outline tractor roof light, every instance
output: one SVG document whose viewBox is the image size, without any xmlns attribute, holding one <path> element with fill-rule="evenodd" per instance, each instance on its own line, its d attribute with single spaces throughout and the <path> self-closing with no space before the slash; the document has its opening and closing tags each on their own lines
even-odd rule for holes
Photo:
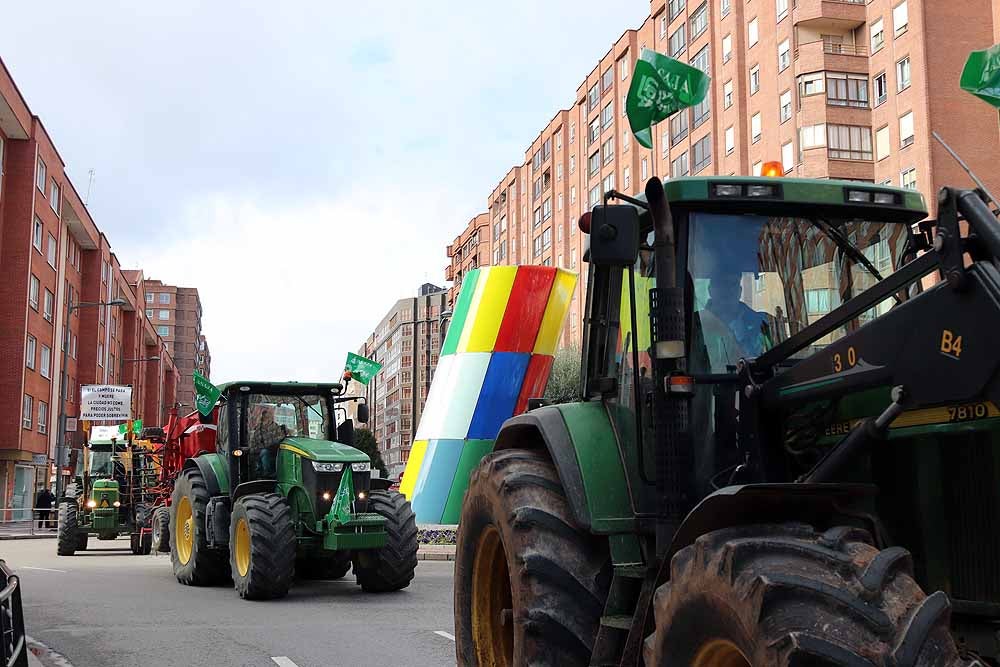
<svg viewBox="0 0 1000 667">
<path fill-rule="evenodd" d="M 782 162 L 778 161 L 769 161 L 764 164 L 761 169 L 761 176 L 766 177 L 782 177 L 784 174 L 784 167 Z"/>
<path fill-rule="evenodd" d="M 754 198 L 772 198 L 778 195 L 778 188 L 772 185 L 754 184 L 747 185 L 746 196 Z"/>
<path fill-rule="evenodd" d="M 858 203 L 872 203 L 872 192 L 859 190 L 849 190 L 847 194 L 847 198 L 849 202 Z"/>
<path fill-rule="evenodd" d="M 743 187 L 738 184 L 719 183 L 713 186 L 713 194 L 717 197 L 739 197 L 743 196 Z"/>
</svg>

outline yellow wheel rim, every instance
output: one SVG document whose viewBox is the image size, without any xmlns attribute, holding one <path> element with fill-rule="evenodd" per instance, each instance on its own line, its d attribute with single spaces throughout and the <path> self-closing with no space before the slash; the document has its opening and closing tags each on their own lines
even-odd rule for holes
<svg viewBox="0 0 1000 667">
<path fill-rule="evenodd" d="M 246 519 L 241 517 L 238 521 L 236 528 L 235 542 L 233 546 L 236 564 L 240 576 L 246 576 L 249 570 L 251 554 L 250 542 L 250 535 Z"/>
<path fill-rule="evenodd" d="M 175 537 L 179 561 L 183 564 L 187 564 L 190 560 L 193 552 L 194 532 L 194 522 L 191 501 L 186 497 L 182 497 L 177 507 L 176 514 L 177 535 Z"/>
<path fill-rule="evenodd" d="M 751 667 L 751 663 L 737 646 L 728 640 L 716 639 L 704 645 L 699 651 L 692 663 L 692 667 Z"/>
<path fill-rule="evenodd" d="M 489 526 L 480 538 L 474 560 L 472 575 L 472 595 L 471 626 L 474 644 L 479 664 L 492 667 L 505 667 L 514 665 L 514 643 L 512 594 L 506 556 L 498 530 L 493 526 Z"/>
</svg>

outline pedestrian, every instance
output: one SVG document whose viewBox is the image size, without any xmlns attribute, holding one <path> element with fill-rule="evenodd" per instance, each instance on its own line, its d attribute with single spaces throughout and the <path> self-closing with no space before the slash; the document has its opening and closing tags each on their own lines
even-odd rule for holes
<svg viewBox="0 0 1000 667">
<path fill-rule="evenodd" d="M 50 517 L 55 497 L 49 488 L 43 488 L 37 495 L 35 504 L 39 514 L 38 523 L 38 528 L 52 528 L 52 522 Z"/>
</svg>

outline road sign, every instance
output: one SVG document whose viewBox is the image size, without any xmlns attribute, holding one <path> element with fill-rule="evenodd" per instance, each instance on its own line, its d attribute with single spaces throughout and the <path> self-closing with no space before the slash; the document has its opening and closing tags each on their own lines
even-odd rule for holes
<svg viewBox="0 0 1000 667">
<path fill-rule="evenodd" d="M 66 425 L 65 432 L 76 432 L 78 425 L 78 419 L 75 417 L 66 417 Z"/>
<path fill-rule="evenodd" d="M 131 404 L 132 390 L 131 386 L 113 385 L 82 385 L 81 392 L 80 417 L 86 420 L 125 421 L 131 420 Z"/>
</svg>

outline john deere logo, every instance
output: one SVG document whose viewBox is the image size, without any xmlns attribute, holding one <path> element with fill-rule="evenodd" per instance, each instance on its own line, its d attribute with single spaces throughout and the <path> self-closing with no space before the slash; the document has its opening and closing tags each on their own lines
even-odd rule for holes
<svg viewBox="0 0 1000 667">
<path fill-rule="evenodd" d="M 107 499 L 105 498 L 101 500 L 100 507 L 109 507 L 109 504 Z"/>
</svg>

